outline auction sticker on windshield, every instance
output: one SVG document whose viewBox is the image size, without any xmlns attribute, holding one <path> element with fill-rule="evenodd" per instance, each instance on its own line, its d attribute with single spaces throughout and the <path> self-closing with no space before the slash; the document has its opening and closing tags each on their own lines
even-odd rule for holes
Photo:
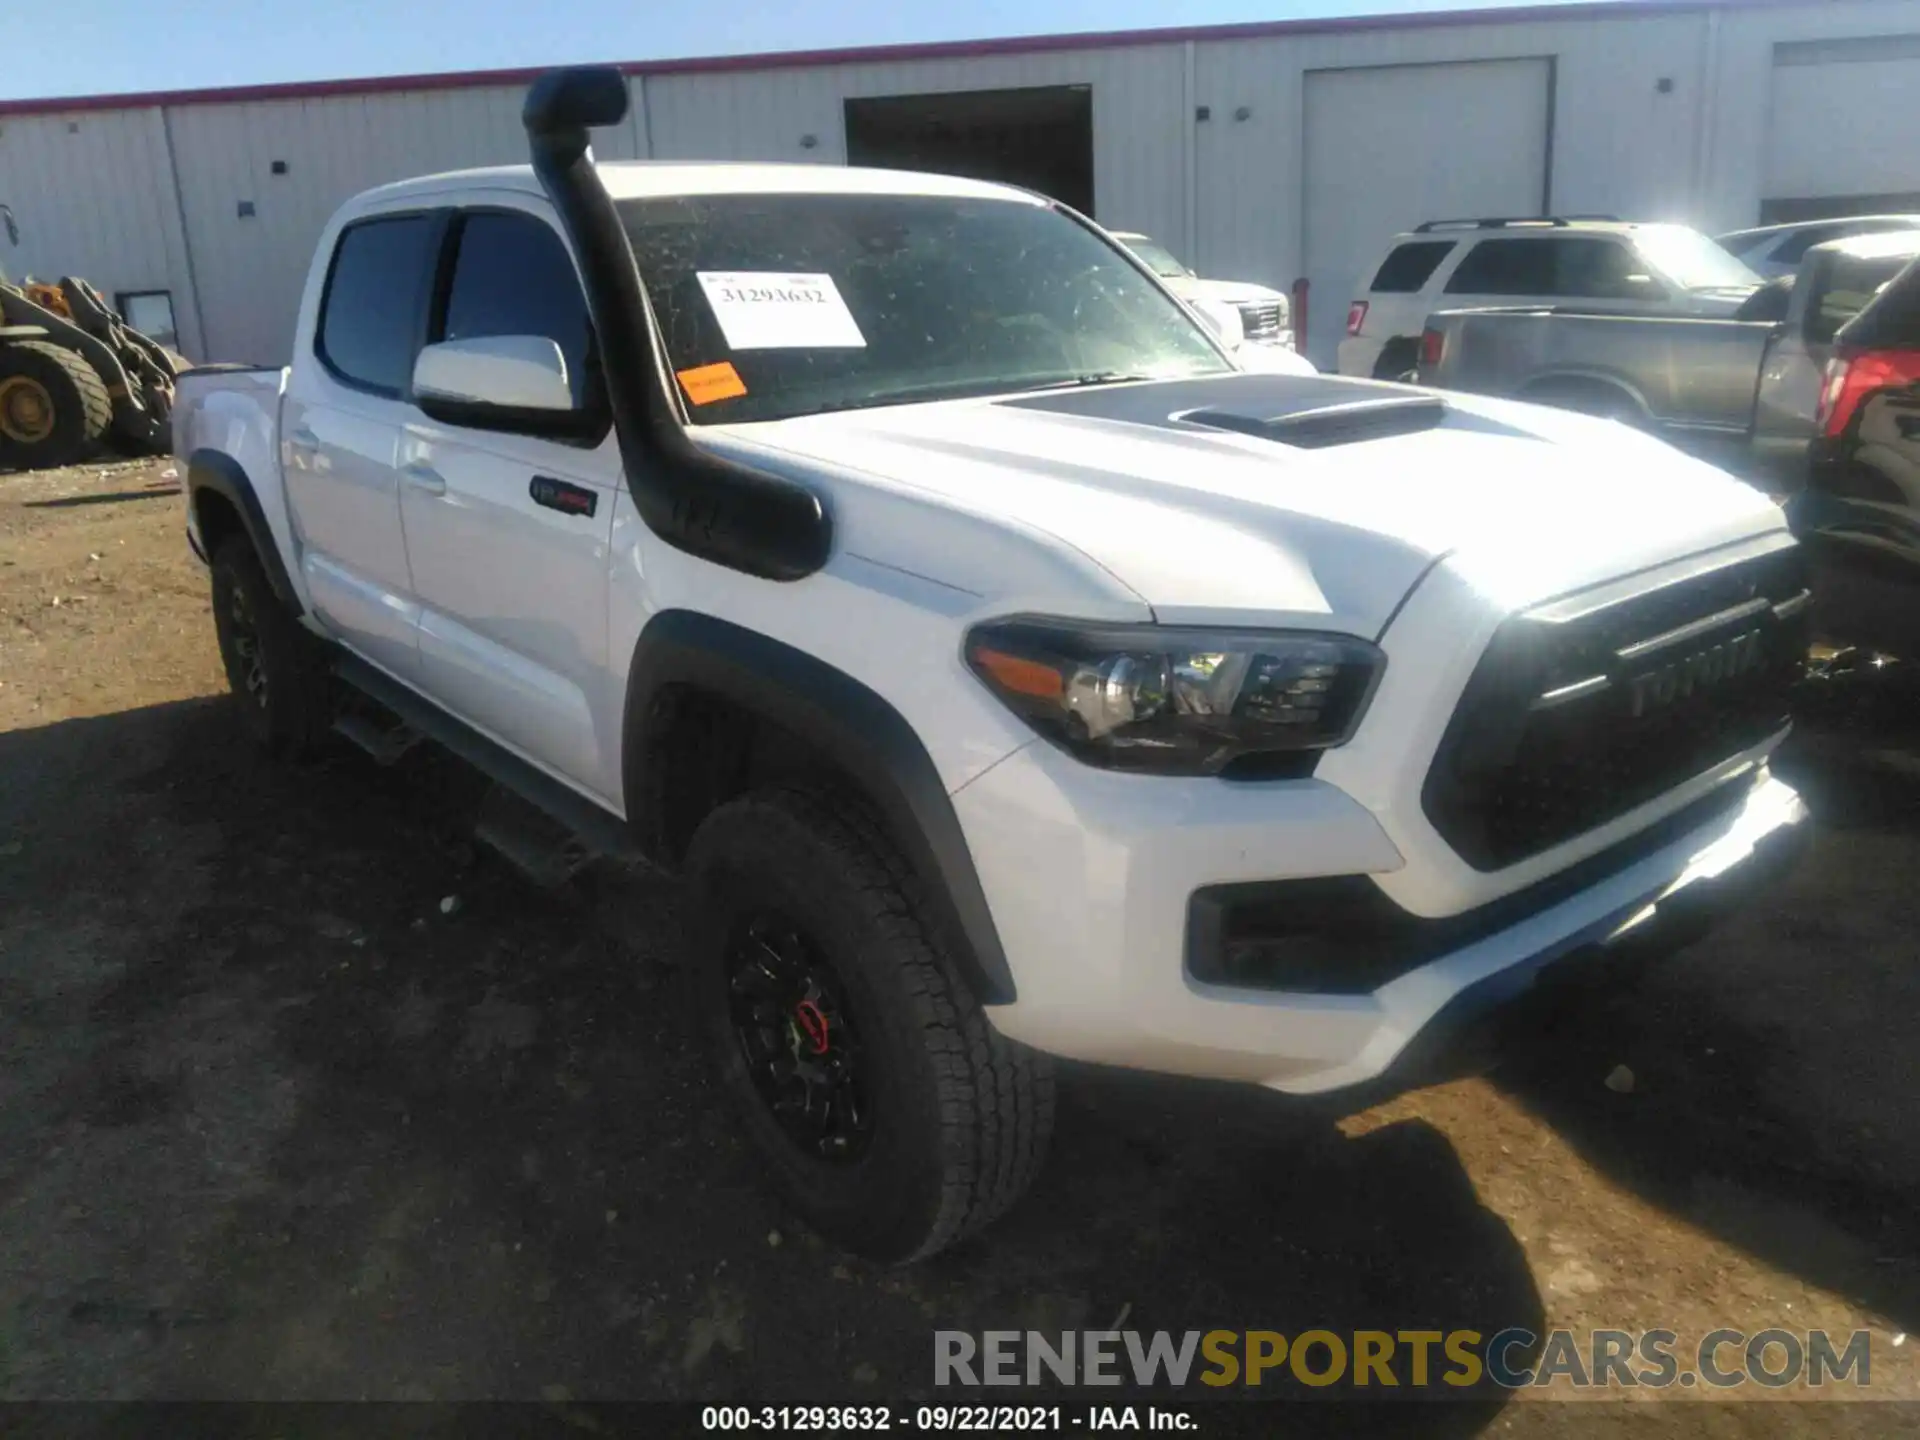
<svg viewBox="0 0 1920 1440">
<path fill-rule="evenodd" d="M 831 276 L 823 273 L 727 272 L 695 272 L 729 346 L 735 350 L 798 348 L 864 348 L 866 342 Z"/>
</svg>

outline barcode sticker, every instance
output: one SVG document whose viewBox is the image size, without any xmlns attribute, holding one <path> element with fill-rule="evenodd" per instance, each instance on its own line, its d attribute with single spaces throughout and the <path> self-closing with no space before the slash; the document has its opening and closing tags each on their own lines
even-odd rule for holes
<svg viewBox="0 0 1920 1440">
<path fill-rule="evenodd" d="M 697 406 L 746 395 L 747 389 L 732 363 L 725 361 L 678 371 L 677 376 L 690 403 Z"/>
</svg>

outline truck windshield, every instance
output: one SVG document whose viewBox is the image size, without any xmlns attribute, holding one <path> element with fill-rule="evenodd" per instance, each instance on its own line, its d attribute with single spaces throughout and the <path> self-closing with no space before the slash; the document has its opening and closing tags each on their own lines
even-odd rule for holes
<svg viewBox="0 0 1920 1440">
<path fill-rule="evenodd" d="M 1687 290 L 1722 289 L 1753 289 L 1762 283 L 1761 277 L 1707 236 L 1682 225 L 1646 225 L 1633 230 L 1636 247 L 1663 274 Z"/>
<path fill-rule="evenodd" d="M 1234 368 L 1190 315 L 1102 237 L 1044 205 L 1014 200 L 946 196 L 776 193 L 651 198 L 618 205 L 669 355 L 696 424 L 762 421 L 818 412 L 1110 381 L 1230 373 Z"/>
</svg>

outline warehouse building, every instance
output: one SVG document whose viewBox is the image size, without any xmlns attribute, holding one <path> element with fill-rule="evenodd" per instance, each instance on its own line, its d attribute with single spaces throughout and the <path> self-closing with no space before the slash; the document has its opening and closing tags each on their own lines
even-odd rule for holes
<svg viewBox="0 0 1920 1440">
<path fill-rule="evenodd" d="M 598 144 L 601 158 L 750 159 L 946 168 L 1035 186 L 1088 211 L 1108 227 L 1151 233 L 1206 275 L 1286 286 L 1309 280 L 1311 353 L 1328 359 L 1358 274 L 1396 231 L 1437 216 L 1594 212 L 1690 222 L 1710 231 L 1826 213 L 1920 208 L 1920 0 L 1646 0 L 1615 3 L 629 64 L 630 121 Z M 412 174 L 525 158 L 518 108 L 530 73 L 490 72 L 163 94 L 0 103 L 0 197 L 18 218 L 19 245 L 0 254 L 11 273 L 85 274 L 150 331 L 173 327 L 180 348 L 198 360 L 285 361 L 311 247 L 333 208 L 359 189 Z"/>
</svg>

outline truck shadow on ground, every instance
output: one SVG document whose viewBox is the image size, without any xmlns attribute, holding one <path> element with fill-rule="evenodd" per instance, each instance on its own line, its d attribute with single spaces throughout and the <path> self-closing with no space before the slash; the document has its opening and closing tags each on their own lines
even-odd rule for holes
<svg viewBox="0 0 1920 1440">
<path fill-rule="evenodd" d="M 1913 685 L 1892 682 L 1816 695 L 1776 766 L 1806 797 L 1816 826 L 1815 844 L 1794 875 L 1623 992 L 1588 991 L 1555 1025 L 1515 1052 L 1493 1076 L 1611 1176 L 1670 1211 L 1911 1330 L 1920 1324 L 1920 1129 L 1913 1124 L 1912 1098 L 1920 1089 L 1920 899 L 1911 870 L 1920 828 L 1920 736 Z M 1633 1094 L 1614 1094 L 1594 1081 L 1622 1062 L 1635 1073 Z"/>
<path fill-rule="evenodd" d="M 885 1270 L 845 1257 L 793 1226 L 767 1197 L 713 1096 L 679 1006 L 677 893 L 665 881 L 605 881 L 565 900 L 542 895 L 471 851 L 462 826 L 478 796 L 471 774 L 429 754 L 384 772 L 353 756 L 301 769 L 252 761 L 222 701 L 195 701 L 0 735 L 0 920 L 0 1208 L 0 1394 L 12 1398 L 686 1398 L 857 1403 L 1004 1398 L 933 1388 L 935 1330 L 1472 1330 L 1541 1329 L 1541 1303 L 1520 1246 L 1478 1199 L 1446 1138 L 1422 1122 L 1391 1124 L 1356 1139 L 1261 1092 L 1071 1070 L 1052 1164 L 1025 1205 L 985 1235 L 911 1270 Z M 1504 1396 L 1450 1391 L 1451 1405 L 1387 1405 L 1365 1427 L 1437 1435 L 1477 1432 Z M 1303 1404 L 1296 1427 L 1353 1433 L 1353 1416 Z"/>
</svg>

